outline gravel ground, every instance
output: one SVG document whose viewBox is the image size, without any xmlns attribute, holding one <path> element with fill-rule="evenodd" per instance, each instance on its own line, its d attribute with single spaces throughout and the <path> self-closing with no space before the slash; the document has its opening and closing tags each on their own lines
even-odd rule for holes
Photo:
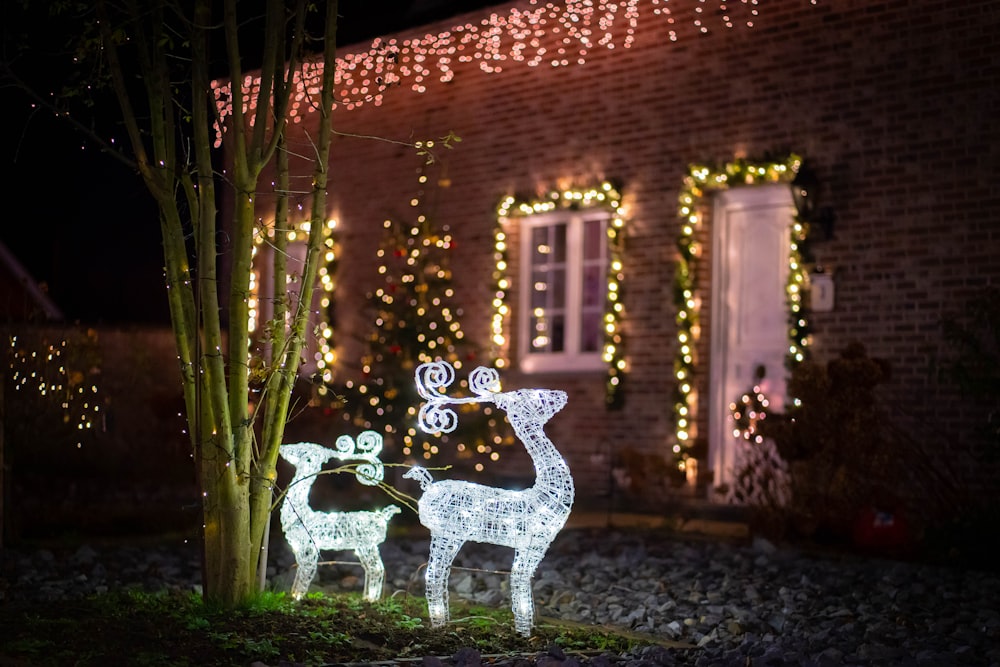
<svg viewBox="0 0 1000 667">
<path fill-rule="evenodd" d="M 564 530 L 554 544 L 533 579 L 538 623 L 549 617 L 591 624 L 608 624 L 649 635 L 651 646 L 631 656 L 606 656 L 584 660 L 562 655 L 557 649 L 534 660 L 537 667 L 591 665 L 815 665 L 821 667 L 844 665 L 1000 665 L 1000 577 L 997 573 L 778 548 L 761 539 L 743 545 L 721 540 L 680 538 L 667 533 L 632 530 Z M 0 599 L 36 598 L 59 600 L 127 586 L 192 589 L 200 582 L 198 553 L 192 544 L 167 547 L 80 548 L 70 553 L 5 551 L 0 588 Z M 457 557 L 450 581 L 451 596 L 493 606 L 509 605 L 506 577 L 512 554 L 508 549 L 468 543 Z M 428 553 L 428 540 L 392 538 L 382 546 L 389 592 L 423 593 L 422 568 Z M 360 590 L 363 571 L 354 564 L 323 565 L 314 586 L 327 591 Z M 293 558 L 280 538 L 270 554 L 269 584 L 278 590 L 289 588 Z M 463 666 L 488 662 L 473 651 L 451 657 L 449 664 Z M 683 643 L 687 648 L 657 646 L 660 640 Z M 423 661 L 434 667 L 436 658 Z"/>
</svg>

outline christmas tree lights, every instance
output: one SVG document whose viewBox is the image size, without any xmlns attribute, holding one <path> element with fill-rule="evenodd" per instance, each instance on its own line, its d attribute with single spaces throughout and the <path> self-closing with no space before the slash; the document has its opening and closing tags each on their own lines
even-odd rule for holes
<svg viewBox="0 0 1000 667">
<path fill-rule="evenodd" d="M 788 466 L 779 453 L 775 442 L 763 434 L 770 406 L 766 393 L 767 383 L 764 366 L 756 368 L 753 387 L 728 406 L 734 422 L 733 437 L 737 439 L 735 445 L 735 475 L 726 492 L 727 502 L 763 507 L 780 507 L 787 504 L 791 497 L 791 480 Z"/>
<path fill-rule="evenodd" d="M 436 226 L 424 203 L 430 194 L 425 165 L 418 173 L 418 190 L 409 202 L 410 214 L 402 218 L 383 220 L 383 237 L 376 253 L 379 286 L 367 295 L 371 327 L 365 337 L 363 354 L 358 368 L 345 368 L 330 392 L 338 396 L 334 409 L 341 410 L 345 420 L 364 429 L 380 428 L 388 443 L 399 446 L 403 456 L 427 461 L 444 459 L 448 464 L 483 471 L 488 464 L 500 460 L 502 447 L 511 445 L 514 439 L 498 434 L 503 417 L 490 408 L 468 417 L 462 429 L 443 438 L 440 443 L 418 441 L 413 419 L 418 398 L 413 388 L 412 371 L 421 363 L 443 359 L 459 369 L 479 352 L 461 327 L 462 310 L 456 303 L 450 259 L 457 243 L 449 228 Z"/>
</svg>

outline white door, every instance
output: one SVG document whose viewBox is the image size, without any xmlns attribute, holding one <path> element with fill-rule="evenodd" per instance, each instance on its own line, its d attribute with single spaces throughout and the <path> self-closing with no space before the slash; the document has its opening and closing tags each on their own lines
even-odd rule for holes
<svg viewBox="0 0 1000 667">
<path fill-rule="evenodd" d="M 716 487 L 732 482 L 738 442 L 733 433 L 734 423 L 729 406 L 753 386 L 757 367 L 765 369 L 763 388 L 773 410 L 782 411 L 787 377 L 785 359 L 788 348 L 788 308 L 786 298 L 786 284 L 789 271 L 789 230 L 794 215 L 789 186 L 779 184 L 731 188 L 715 196 L 712 232 L 712 282 L 709 409 L 709 462 Z"/>
</svg>

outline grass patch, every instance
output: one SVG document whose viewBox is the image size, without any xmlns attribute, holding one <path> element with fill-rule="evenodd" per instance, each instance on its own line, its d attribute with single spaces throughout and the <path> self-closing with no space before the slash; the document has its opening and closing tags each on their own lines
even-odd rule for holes
<svg viewBox="0 0 1000 667">
<path fill-rule="evenodd" d="M 297 603 L 283 593 L 266 593 L 246 608 L 228 612 L 207 606 L 198 595 L 167 592 L 153 594 L 124 591 L 68 602 L 42 603 L 10 602 L 0 606 L 0 664 L 65 665 L 130 665 L 158 667 L 247 665 L 256 660 L 272 665 L 285 661 L 311 665 L 381 661 L 428 656 L 452 656 L 461 648 L 474 648 L 485 654 L 536 654 L 556 644 L 569 653 L 628 652 L 647 641 L 624 631 L 538 619 L 533 636 L 527 639 L 514 633 L 511 611 L 477 607 L 452 607 L 453 622 L 442 628 L 429 628 L 424 598 L 399 596 L 368 604 L 359 593 L 335 595 L 311 594 Z"/>
</svg>

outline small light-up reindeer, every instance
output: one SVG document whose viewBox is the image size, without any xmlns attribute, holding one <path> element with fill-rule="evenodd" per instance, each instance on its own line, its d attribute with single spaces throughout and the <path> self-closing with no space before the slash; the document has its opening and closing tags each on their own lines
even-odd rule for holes
<svg viewBox="0 0 1000 667">
<path fill-rule="evenodd" d="M 512 604 L 516 632 L 530 636 L 534 613 L 531 579 L 551 542 L 565 524 L 574 499 L 574 484 L 567 464 L 543 431 L 543 425 L 566 404 L 567 396 L 561 391 L 534 389 L 500 392 L 498 373 L 494 369 L 478 368 L 470 374 L 469 384 L 474 396 L 462 398 L 448 397 L 443 391 L 454 379 L 454 369 L 445 362 L 423 363 L 416 371 L 416 383 L 419 394 L 425 401 L 419 411 L 418 424 L 426 433 L 449 433 L 458 425 L 454 410 L 443 406 L 449 403 L 491 402 L 506 412 L 512 427 L 532 458 L 537 480 L 532 488 L 515 491 L 456 480 L 434 482 L 427 470 L 416 465 L 403 476 L 418 480 L 423 492 L 418 504 L 420 522 L 431 531 L 430 555 L 425 577 L 429 614 L 432 626 L 441 626 L 449 620 L 448 580 L 451 563 L 464 543 L 470 541 L 513 547 L 515 551 L 510 577 Z"/>
<path fill-rule="evenodd" d="M 316 572 L 320 550 L 353 550 L 365 569 L 364 598 L 373 602 L 381 596 L 384 579 L 384 567 L 378 547 L 386 539 L 388 521 L 401 510 L 394 504 L 377 511 L 317 512 L 309 506 L 309 494 L 314 481 L 327 461 L 335 457 L 341 460 L 361 460 L 355 471 L 357 479 L 364 485 L 375 485 L 382 481 L 384 474 L 383 464 L 378 457 L 383 445 L 382 436 L 375 431 L 365 431 L 358 436 L 356 444 L 349 436 L 339 436 L 335 450 L 313 443 L 284 444 L 279 447 L 279 454 L 296 469 L 280 508 L 280 519 L 285 536 L 295 555 L 297 569 L 291 590 L 292 595 L 296 600 L 305 595 Z"/>
</svg>

